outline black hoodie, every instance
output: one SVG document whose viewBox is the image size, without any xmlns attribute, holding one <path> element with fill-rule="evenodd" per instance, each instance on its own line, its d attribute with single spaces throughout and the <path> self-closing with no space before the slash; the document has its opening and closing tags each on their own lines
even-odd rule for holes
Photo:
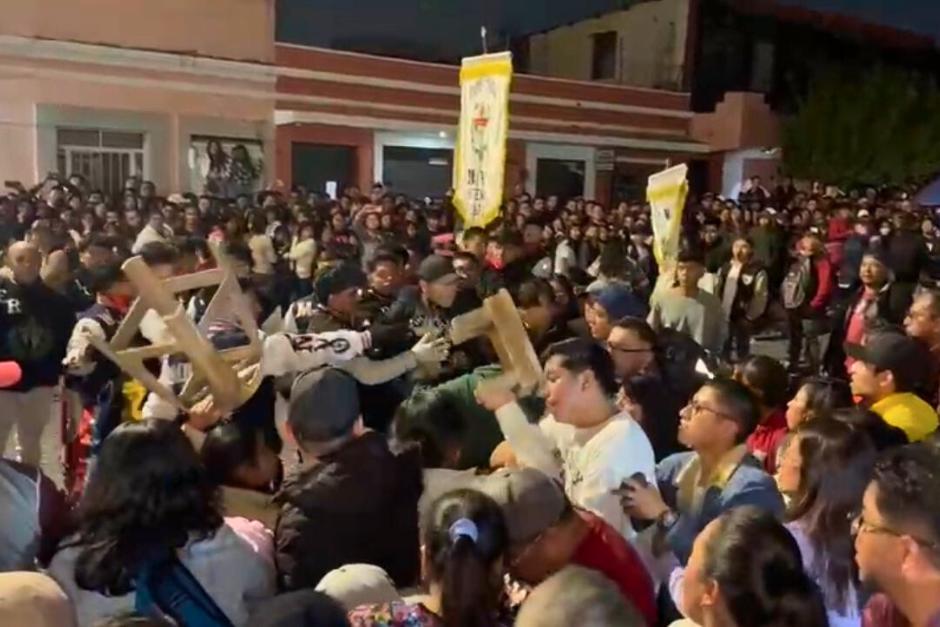
<svg viewBox="0 0 940 627">
<path fill-rule="evenodd" d="M 422 473 L 418 449 L 409 449 L 398 454 L 391 452 L 383 435 L 370 431 L 351 441 L 335 452 L 321 458 L 317 464 L 287 479 L 275 500 L 281 507 L 275 534 L 277 567 L 280 587 L 284 590 L 312 588 L 330 571 L 346 564 L 367 563 L 383 567 L 399 588 L 417 584 L 420 570 L 418 522 L 418 500 L 422 491 Z"/>
</svg>

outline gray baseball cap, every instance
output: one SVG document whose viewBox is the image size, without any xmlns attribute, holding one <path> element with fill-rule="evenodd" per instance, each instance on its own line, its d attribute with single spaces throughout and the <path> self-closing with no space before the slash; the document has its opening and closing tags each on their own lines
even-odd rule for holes
<svg viewBox="0 0 940 627">
<path fill-rule="evenodd" d="M 476 488 L 491 497 L 501 507 L 507 527 L 511 544 L 518 547 L 529 543 L 549 528 L 557 524 L 569 506 L 563 487 L 547 475 L 533 468 L 503 468 L 478 481 Z"/>
<path fill-rule="evenodd" d="M 303 442 L 318 443 L 327 442 L 348 434 L 353 427 L 360 414 L 359 396 L 356 381 L 348 374 L 332 366 L 308 371 L 298 376 L 291 389 L 288 417 L 288 422 L 296 437 Z"/>
</svg>

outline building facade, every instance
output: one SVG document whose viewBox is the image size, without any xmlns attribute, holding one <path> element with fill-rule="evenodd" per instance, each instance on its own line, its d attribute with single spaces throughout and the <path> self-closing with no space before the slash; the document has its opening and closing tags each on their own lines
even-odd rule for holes
<svg viewBox="0 0 940 627">
<path fill-rule="evenodd" d="M 522 38 L 519 48 L 527 62 L 527 70 L 534 74 L 578 80 L 587 80 L 660 89 L 681 90 L 687 89 L 685 71 L 688 52 L 693 45 L 690 14 L 690 0 L 658 0 L 637 3 L 626 9 L 608 13 Z"/>
<path fill-rule="evenodd" d="M 286 44 L 276 45 L 277 83 L 277 178 L 286 185 L 301 185 L 321 191 L 353 184 L 363 189 L 380 180 L 396 191 L 416 196 L 441 196 L 451 186 L 453 141 L 460 109 L 458 67 Z M 690 139 L 692 115 L 686 93 L 517 74 L 513 78 L 510 100 L 510 123 L 506 173 L 506 190 L 523 187 L 532 193 L 590 197 L 608 203 L 620 188 L 645 188 L 646 176 L 670 163 L 691 160 L 706 152 L 707 147 Z"/>
<path fill-rule="evenodd" d="M 698 161 L 693 168 L 694 186 L 731 194 L 744 178 L 758 174 L 767 182 L 781 177 L 780 123 L 798 107 L 818 69 L 836 64 L 859 76 L 877 65 L 891 65 L 940 78 L 940 49 L 931 37 L 904 32 L 839 14 L 822 12 L 771 0 L 638 0 L 626 8 L 522 37 L 515 44 L 526 71 L 539 75 L 654 88 L 681 89 L 689 95 L 689 109 L 694 112 L 690 137 L 710 148 L 705 169 Z"/>
<path fill-rule="evenodd" d="M 273 114 L 275 101 L 274 40 L 274 0 L 239 0 L 132 2 L 125 0 L 95 0 L 94 4 L 61 0 L 30 0 L 26 2 L 4 2 L 4 18 L 0 23 L 0 146 L 0 174 L 7 180 L 19 180 L 28 186 L 52 171 L 83 174 L 94 187 L 116 192 L 132 174 L 155 182 L 161 190 L 202 192 L 208 163 L 207 148 L 214 140 L 228 152 L 242 144 L 258 171 L 258 187 L 272 171 L 274 152 Z"/>
</svg>

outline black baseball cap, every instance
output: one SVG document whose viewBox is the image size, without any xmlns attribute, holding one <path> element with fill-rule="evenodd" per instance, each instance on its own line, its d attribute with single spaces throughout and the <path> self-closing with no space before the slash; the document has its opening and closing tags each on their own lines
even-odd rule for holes
<svg viewBox="0 0 940 627">
<path fill-rule="evenodd" d="M 916 388 L 924 382 L 929 361 L 929 353 L 926 347 L 919 341 L 893 329 L 885 329 L 868 334 L 864 344 L 845 343 L 844 347 L 847 355 L 852 358 L 874 367 L 879 371 L 890 371 L 894 378 L 898 391 L 909 391 Z"/>
<path fill-rule="evenodd" d="M 352 429 L 360 415 L 359 395 L 356 382 L 351 375 L 332 367 L 309 370 L 296 378 L 291 390 L 288 417 L 288 422 L 294 434 L 300 442 L 321 443 L 328 442 L 348 434 Z"/>
<path fill-rule="evenodd" d="M 456 276 L 451 258 L 435 254 L 429 256 L 422 261 L 418 269 L 418 275 L 420 279 L 430 283 L 442 279 L 451 275 Z"/>
</svg>

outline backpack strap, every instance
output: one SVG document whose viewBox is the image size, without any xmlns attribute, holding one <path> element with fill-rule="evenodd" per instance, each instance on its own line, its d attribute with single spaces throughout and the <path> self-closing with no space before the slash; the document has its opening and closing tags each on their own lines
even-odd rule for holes
<svg viewBox="0 0 940 627">
<path fill-rule="evenodd" d="M 185 627 L 233 627 L 233 624 L 187 568 L 173 555 L 170 559 L 147 561 L 140 569 L 135 580 L 136 591 L 135 602 L 135 611 L 142 616 L 165 616 L 171 618 L 179 625 Z"/>
</svg>

